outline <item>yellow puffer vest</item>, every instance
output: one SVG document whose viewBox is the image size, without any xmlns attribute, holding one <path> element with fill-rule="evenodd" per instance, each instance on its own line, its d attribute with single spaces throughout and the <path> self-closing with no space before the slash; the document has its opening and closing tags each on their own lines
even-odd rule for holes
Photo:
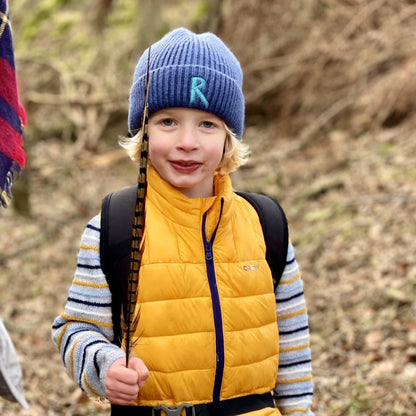
<svg viewBox="0 0 416 416">
<path fill-rule="evenodd" d="M 265 245 L 261 227 L 256 211 L 248 202 L 232 193 L 230 177 L 217 177 L 215 181 L 215 196 L 211 198 L 188 198 L 161 179 L 154 169 L 149 168 L 149 183 L 146 202 L 146 224 L 144 236 L 144 249 L 139 284 L 140 321 L 135 334 L 139 339 L 133 353 L 144 361 L 150 372 L 146 385 L 140 391 L 136 404 L 144 406 L 169 405 L 185 403 L 204 403 L 271 391 L 275 384 L 278 365 L 278 336 L 272 278 L 265 257 Z"/>
</svg>

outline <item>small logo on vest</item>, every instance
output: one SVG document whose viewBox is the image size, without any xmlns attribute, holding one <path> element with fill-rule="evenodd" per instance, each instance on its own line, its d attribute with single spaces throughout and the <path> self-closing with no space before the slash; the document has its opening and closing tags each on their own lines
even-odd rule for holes
<svg viewBox="0 0 416 416">
<path fill-rule="evenodd" d="M 244 265 L 243 268 L 244 271 L 253 271 L 259 269 L 259 265 L 257 264 L 251 264 L 247 265 Z"/>
<path fill-rule="evenodd" d="M 198 97 L 201 100 L 203 104 L 205 109 L 208 109 L 209 105 L 209 103 L 207 99 L 201 90 L 205 87 L 207 83 L 205 79 L 201 77 L 192 77 L 192 81 L 190 95 L 190 104 L 195 104 Z"/>
</svg>

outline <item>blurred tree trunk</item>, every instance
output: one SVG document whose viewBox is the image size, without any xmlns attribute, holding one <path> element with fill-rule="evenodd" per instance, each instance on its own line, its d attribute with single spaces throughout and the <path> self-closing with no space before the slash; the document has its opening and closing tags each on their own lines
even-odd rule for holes
<svg viewBox="0 0 416 416">
<path fill-rule="evenodd" d="M 221 30 L 223 22 L 222 16 L 223 16 L 222 10 L 223 10 L 224 0 L 204 0 L 202 6 L 204 10 L 204 14 L 194 25 L 194 30 L 198 32 L 203 32 L 210 31 L 218 34 Z"/>
<path fill-rule="evenodd" d="M 111 11 L 114 1 L 115 0 L 95 0 L 95 2 L 91 5 L 89 14 L 92 16 L 91 23 L 93 28 L 96 33 L 101 33 L 106 24 L 107 19 Z"/>
<path fill-rule="evenodd" d="M 164 2 L 161 0 L 140 0 L 139 3 L 138 13 L 139 21 L 139 34 L 140 38 L 139 43 L 140 48 L 144 49 L 158 40 L 167 30 L 161 16 L 161 11 L 164 6 Z"/>
</svg>

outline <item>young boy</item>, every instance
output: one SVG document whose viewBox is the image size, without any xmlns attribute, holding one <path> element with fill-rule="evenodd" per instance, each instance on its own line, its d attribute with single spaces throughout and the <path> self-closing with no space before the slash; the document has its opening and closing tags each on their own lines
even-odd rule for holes
<svg viewBox="0 0 416 416">
<path fill-rule="evenodd" d="M 246 161 L 249 149 L 241 143 L 244 119 L 244 103 L 241 68 L 236 58 L 220 39 L 211 33 L 198 35 L 181 28 L 169 33 L 150 48 L 150 81 L 148 97 L 149 121 L 149 165 L 147 177 L 146 210 L 138 293 L 139 317 L 133 354 L 127 369 L 124 350 L 113 344 L 112 297 L 100 260 L 100 214 L 90 221 L 82 237 L 77 268 L 64 313 L 55 319 L 52 334 L 68 372 L 86 393 L 108 398 L 112 405 L 112 415 L 234 415 L 241 414 L 264 415 L 313 415 L 310 409 L 313 391 L 307 314 L 300 275 L 292 247 L 289 242 L 286 268 L 274 294 L 271 272 L 265 257 L 265 242 L 257 213 L 247 201 L 233 192 L 229 173 Z M 134 160 L 139 157 L 149 49 L 137 63 L 131 90 L 128 123 L 132 139 L 123 143 Z"/>
</svg>

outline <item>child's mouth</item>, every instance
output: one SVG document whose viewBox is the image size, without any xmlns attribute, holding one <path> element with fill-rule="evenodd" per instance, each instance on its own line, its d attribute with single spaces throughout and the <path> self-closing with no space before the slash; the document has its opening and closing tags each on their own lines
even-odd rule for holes
<svg viewBox="0 0 416 416">
<path fill-rule="evenodd" d="M 201 165 L 201 163 L 194 161 L 172 161 L 170 162 L 172 167 L 179 172 L 184 173 L 191 173 L 198 169 Z"/>
</svg>

